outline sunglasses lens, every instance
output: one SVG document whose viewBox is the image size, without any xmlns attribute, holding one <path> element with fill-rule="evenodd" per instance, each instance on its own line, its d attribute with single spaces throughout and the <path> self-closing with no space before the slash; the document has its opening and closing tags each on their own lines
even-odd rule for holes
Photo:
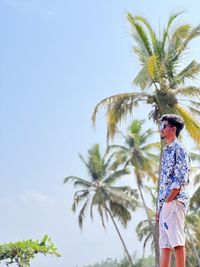
<svg viewBox="0 0 200 267">
<path fill-rule="evenodd" d="M 169 127 L 169 125 L 163 122 L 160 124 L 160 130 L 164 130 L 168 125 Z"/>
<path fill-rule="evenodd" d="M 160 130 L 164 130 L 166 126 L 163 122 L 160 124 Z"/>
</svg>

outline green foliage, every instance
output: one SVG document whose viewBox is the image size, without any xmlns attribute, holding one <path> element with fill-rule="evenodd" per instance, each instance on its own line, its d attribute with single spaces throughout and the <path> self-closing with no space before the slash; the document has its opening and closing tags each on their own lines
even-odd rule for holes
<svg viewBox="0 0 200 267">
<path fill-rule="evenodd" d="M 79 209 L 78 221 L 80 229 L 82 227 L 86 211 L 89 211 L 91 219 L 93 219 L 93 208 L 96 208 L 100 216 L 103 228 L 107 227 L 105 223 L 110 218 L 115 228 L 130 262 L 130 266 L 133 267 L 131 257 L 127 249 L 116 223 L 115 219 L 117 219 L 125 228 L 131 219 L 131 211 L 134 211 L 138 207 L 137 191 L 127 186 L 114 186 L 117 181 L 123 176 L 129 174 L 129 170 L 125 167 L 119 169 L 118 163 L 113 169 L 113 158 L 114 154 L 110 154 L 108 150 L 106 152 L 102 157 L 98 143 L 89 149 L 87 160 L 81 155 L 78 155 L 86 167 L 89 176 L 85 179 L 74 176 L 69 176 L 64 179 L 64 184 L 70 181 L 74 181 L 74 188 L 79 188 L 74 194 L 74 198 L 72 206 L 73 213 Z"/>
<path fill-rule="evenodd" d="M 129 263 L 127 259 L 128 258 L 124 258 L 118 261 L 115 259 L 108 258 L 100 263 L 96 263 L 92 265 L 82 266 L 85 267 L 129 267 Z M 133 267 L 154 267 L 154 261 L 155 261 L 153 257 L 150 256 L 146 258 L 139 258 L 137 260 L 135 256 L 134 259 Z"/>
<path fill-rule="evenodd" d="M 34 259 L 37 253 L 38 254 L 39 253 L 45 255 L 49 254 L 52 255 L 56 256 L 60 256 L 60 255 L 57 251 L 50 239 L 46 234 L 41 241 L 37 240 L 35 241 L 31 240 L 19 241 L 15 243 L 7 243 L 0 245 L 0 261 L 1 263 L 4 259 L 5 260 L 7 265 L 13 264 L 14 263 L 18 265 L 20 267 L 29 267 L 30 265 L 30 260 Z"/>
<path fill-rule="evenodd" d="M 76 212 L 80 207 L 78 218 L 80 228 L 82 228 L 85 215 L 86 211 L 89 210 L 90 216 L 93 220 L 93 208 L 96 207 L 100 216 L 103 227 L 105 227 L 105 222 L 108 218 L 108 213 L 111 212 L 113 217 L 117 218 L 121 222 L 123 226 L 127 226 L 128 221 L 130 221 L 131 217 L 130 210 L 135 210 L 137 206 L 137 191 L 127 186 L 122 186 L 118 187 L 114 185 L 119 179 L 125 175 L 129 174 L 129 170 L 126 168 L 119 169 L 117 163 L 117 166 L 113 167 L 113 158 L 114 154 L 110 155 L 108 151 L 102 156 L 101 155 L 99 145 L 95 144 L 88 150 L 88 154 L 86 160 L 82 155 L 78 155 L 84 164 L 88 173 L 88 177 L 86 179 L 74 176 L 69 176 L 65 178 L 64 183 L 68 183 L 70 181 L 74 181 L 74 188 L 78 188 L 74 195 L 74 200 L 72 206 L 73 212 Z"/>
<path fill-rule="evenodd" d="M 200 64 L 194 60 L 185 65 L 183 60 L 189 45 L 192 40 L 200 36 L 200 24 L 194 27 L 188 24 L 183 24 L 176 27 L 175 21 L 182 13 L 176 13 L 170 16 L 167 24 L 163 31 L 158 36 L 148 21 L 144 17 L 131 15 L 133 14 L 128 13 L 128 20 L 130 24 L 134 41 L 134 51 L 139 60 L 141 67 L 133 82 L 137 89 L 130 93 L 123 92 L 119 94 L 107 97 L 98 103 L 95 108 L 92 117 L 93 124 L 95 124 L 97 114 L 100 108 L 106 108 L 107 130 L 107 134 L 108 138 L 113 138 L 117 131 L 118 125 L 130 114 L 132 115 L 136 107 L 142 102 L 152 106 L 149 115 L 157 125 L 159 123 L 159 119 L 163 114 L 170 113 L 175 113 L 183 117 L 188 132 L 197 145 L 200 147 L 200 126 L 199 122 L 200 88 L 192 85 L 186 86 L 185 83 L 198 78 L 200 71 Z"/>
</svg>

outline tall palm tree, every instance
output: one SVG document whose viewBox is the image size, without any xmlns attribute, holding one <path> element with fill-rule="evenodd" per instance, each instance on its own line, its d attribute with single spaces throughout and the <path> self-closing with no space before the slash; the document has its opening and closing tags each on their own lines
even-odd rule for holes
<svg viewBox="0 0 200 267">
<path fill-rule="evenodd" d="M 114 149 L 114 154 L 116 159 L 113 165 L 119 166 L 118 165 L 123 163 L 124 167 L 130 166 L 135 176 L 138 189 L 141 199 L 146 211 L 149 222 L 152 219 L 146 204 L 145 199 L 143 193 L 143 188 L 144 182 L 147 178 L 151 178 L 154 183 L 157 182 L 157 178 L 158 160 L 159 158 L 157 154 L 155 154 L 155 150 L 160 148 L 160 142 L 150 143 L 148 142 L 151 137 L 156 133 L 150 129 L 144 131 L 142 128 L 144 121 L 134 120 L 128 130 L 127 135 L 125 135 L 121 132 L 118 132 L 124 137 L 124 145 L 113 145 L 109 146 L 109 150 Z"/>
<path fill-rule="evenodd" d="M 64 184 L 71 180 L 74 181 L 74 187 L 79 188 L 75 193 L 72 208 L 74 212 L 77 210 L 78 206 L 82 204 L 78 217 L 79 226 L 82 228 L 84 216 L 87 209 L 89 208 L 91 220 L 93 217 L 93 207 L 96 207 L 100 216 L 103 227 L 106 228 L 105 219 L 110 218 L 122 243 L 126 254 L 129 260 L 131 267 L 133 266 L 132 260 L 121 234 L 117 225 L 116 218 L 125 228 L 128 222 L 131 218 L 131 210 L 135 210 L 137 206 L 137 194 L 136 190 L 132 189 L 128 186 L 114 186 L 117 180 L 123 176 L 129 174 L 128 168 L 119 169 L 115 167 L 113 171 L 112 160 L 114 155 L 108 155 L 108 152 L 101 156 L 98 143 L 88 150 L 88 158 L 86 161 L 83 156 L 79 155 L 88 172 L 88 178 L 86 179 L 74 176 L 69 176 L 64 179 Z"/>
<path fill-rule="evenodd" d="M 134 92 L 129 92 L 111 96 L 104 99 L 97 104 L 91 117 L 94 125 L 96 120 L 96 115 L 100 108 L 107 107 L 107 133 L 108 139 L 113 138 L 117 130 L 117 125 L 141 103 L 144 103 L 151 106 L 151 111 L 148 116 L 158 125 L 160 116 L 166 113 L 174 113 L 183 117 L 188 132 L 198 146 L 200 146 L 200 125 L 198 121 L 200 114 L 199 108 L 200 104 L 199 98 L 200 94 L 200 88 L 192 85 L 188 85 L 189 80 L 196 79 L 200 72 L 200 64 L 193 60 L 187 65 L 182 64 L 185 53 L 188 48 L 191 41 L 200 36 L 200 25 L 194 26 L 187 24 L 183 24 L 174 26 L 174 22 L 181 13 L 176 13 L 170 16 L 167 24 L 162 33 L 158 36 L 148 21 L 144 17 L 138 16 L 134 16 L 128 13 L 128 20 L 131 26 L 134 40 L 135 42 L 134 51 L 141 64 L 141 69 L 134 79 L 133 84 L 140 90 L 134 90 Z M 157 248 L 156 258 L 159 259 L 159 249 Z"/>
<path fill-rule="evenodd" d="M 124 119 L 124 117 L 133 112 L 133 110 L 140 103 L 144 103 L 151 105 L 152 109 L 149 116 L 158 124 L 160 116 L 166 113 L 175 113 L 181 115 L 185 121 L 186 127 L 189 133 L 198 145 L 200 145 L 200 126 L 195 116 L 200 115 L 199 109 L 200 105 L 199 99 L 200 93 L 200 88 L 191 85 L 185 86 L 187 80 L 195 79 L 200 74 L 200 64 L 193 60 L 188 65 L 183 66 L 182 60 L 189 45 L 192 40 L 200 36 L 200 25 L 193 27 L 188 24 L 184 24 L 174 27 L 173 22 L 182 13 L 177 13 L 170 16 L 166 27 L 161 35 L 157 36 L 150 24 L 144 17 L 138 16 L 133 16 L 128 12 L 128 20 L 131 26 L 135 43 L 134 50 L 141 64 L 141 68 L 139 72 L 132 83 L 141 89 L 133 92 L 129 92 L 111 96 L 104 99 L 97 104 L 94 110 L 92 118 L 94 124 L 96 120 L 96 115 L 101 107 L 107 107 L 107 120 L 108 136 L 112 138 L 115 135 L 118 123 Z"/>
<path fill-rule="evenodd" d="M 125 165 L 123 167 L 130 166 L 133 171 L 134 175 L 136 179 L 137 186 L 141 200 L 147 216 L 148 222 L 150 228 L 153 233 L 154 241 L 155 243 L 156 237 L 155 226 L 153 222 L 154 218 L 154 214 L 147 204 L 145 200 L 144 194 L 143 192 L 144 182 L 146 182 L 147 178 L 151 178 L 154 183 L 157 182 L 157 176 L 159 157 L 155 152 L 160 148 L 160 142 L 150 143 L 148 142 L 149 140 L 155 132 L 150 129 L 144 131 L 142 128 L 144 121 L 134 120 L 129 128 L 127 135 L 121 133 L 124 139 L 125 145 L 112 145 L 108 148 L 115 149 L 116 164 L 115 162 L 116 166 L 120 164 Z"/>
</svg>

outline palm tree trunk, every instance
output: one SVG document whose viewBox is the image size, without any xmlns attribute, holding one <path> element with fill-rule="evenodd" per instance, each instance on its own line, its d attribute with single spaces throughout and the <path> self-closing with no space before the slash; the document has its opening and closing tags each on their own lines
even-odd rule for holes
<svg viewBox="0 0 200 267">
<path fill-rule="evenodd" d="M 195 255 L 197 260 L 198 266 L 199 267 L 200 267 L 200 259 L 198 253 L 196 249 L 192 235 L 190 234 L 189 229 L 186 223 L 186 230 L 190 239 L 190 241 L 191 241 L 194 252 Z"/>
<path fill-rule="evenodd" d="M 143 204 L 148 220 L 148 221 L 153 232 L 153 235 L 155 247 L 155 266 L 158 267 L 159 267 L 159 256 L 160 256 L 158 252 L 159 252 L 159 246 L 155 245 L 158 243 L 158 239 L 156 229 L 152 223 L 150 214 L 149 213 L 148 207 L 147 207 L 142 191 L 141 186 L 138 182 L 138 187 L 141 199 L 142 199 Z"/>
<path fill-rule="evenodd" d="M 123 239 L 119 230 L 112 214 L 110 210 L 106 207 L 107 212 L 108 212 L 113 223 L 116 230 L 121 241 L 124 248 L 126 254 L 130 263 L 130 267 L 133 267 L 134 266 L 133 263 L 132 259 L 130 255 Z"/>
<path fill-rule="evenodd" d="M 158 267 L 160 266 L 160 256 L 159 241 L 159 223 L 156 221 L 154 232 L 155 248 L 155 266 Z"/>
<path fill-rule="evenodd" d="M 159 240 L 159 221 L 156 221 L 154 233 L 155 233 L 155 266 L 158 267 L 160 266 L 160 257 Z M 159 171 L 158 175 L 157 192 L 158 192 L 157 195 L 156 208 L 156 212 L 158 212 L 157 210 L 157 206 L 159 194 L 160 183 L 161 175 L 161 169 L 163 150 L 163 143 L 161 138 L 160 137 L 161 150 L 159 162 Z"/>
</svg>

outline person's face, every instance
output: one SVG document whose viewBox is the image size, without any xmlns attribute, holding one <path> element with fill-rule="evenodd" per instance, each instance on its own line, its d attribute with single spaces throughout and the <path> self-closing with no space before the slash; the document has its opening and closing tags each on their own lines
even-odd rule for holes
<svg viewBox="0 0 200 267">
<path fill-rule="evenodd" d="M 160 130 L 160 134 L 162 139 L 167 139 L 175 135 L 176 133 L 176 127 L 172 126 L 167 122 L 169 121 L 163 121 L 162 123 L 161 121 Z"/>
</svg>

